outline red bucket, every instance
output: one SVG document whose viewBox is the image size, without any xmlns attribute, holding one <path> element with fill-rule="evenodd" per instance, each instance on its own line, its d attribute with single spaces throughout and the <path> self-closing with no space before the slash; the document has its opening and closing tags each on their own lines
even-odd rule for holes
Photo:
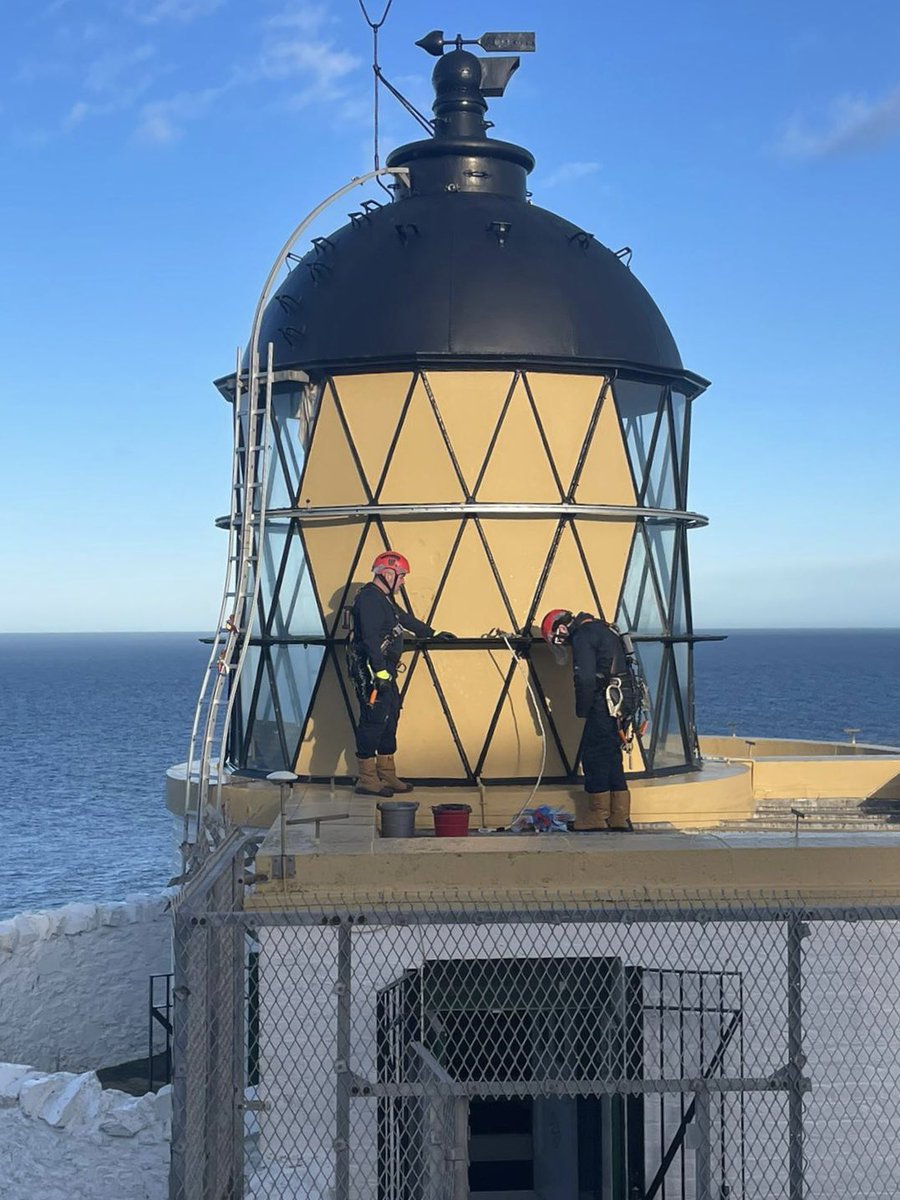
<svg viewBox="0 0 900 1200">
<path fill-rule="evenodd" d="M 469 829 L 469 816 L 472 810 L 468 804 L 448 804 L 433 805 L 431 809 L 433 814 L 435 837 L 463 837 L 468 835 Z"/>
</svg>

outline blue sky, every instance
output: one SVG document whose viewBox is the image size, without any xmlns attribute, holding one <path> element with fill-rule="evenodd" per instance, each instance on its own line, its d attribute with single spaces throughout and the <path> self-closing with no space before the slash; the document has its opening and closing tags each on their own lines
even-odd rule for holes
<svg viewBox="0 0 900 1200">
<path fill-rule="evenodd" d="M 875 0 L 852 7 L 830 0 L 645 1 L 639 4 L 395 0 L 381 37 L 385 74 L 427 109 L 432 61 L 411 43 L 434 26 L 475 37 L 486 29 L 536 29 L 539 44 L 491 112 L 499 135 L 534 150 L 534 200 L 579 223 L 611 247 L 633 246 L 633 268 L 666 314 L 687 366 L 714 381 L 695 409 L 690 506 L 711 516 L 711 527 L 691 535 L 695 619 L 706 626 L 899 625 L 900 395 L 900 12 L 894 0 Z M 285 235 L 323 196 L 371 166 L 371 43 L 355 0 L 5 0 L 5 68 L 0 86 L 0 273 L 5 301 L 2 329 L 7 568 L 0 606 L 0 630 L 206 629 L 217 614 L 225 545 L 212 520 L 228 507 L 229 412 L 208 381 L 231 370 L 262 281 Z M 418 135 L 416 125 L 386 96 L 381 151 Z M 346 204 L 321 229 L 342 223 Z"/>
</svg>

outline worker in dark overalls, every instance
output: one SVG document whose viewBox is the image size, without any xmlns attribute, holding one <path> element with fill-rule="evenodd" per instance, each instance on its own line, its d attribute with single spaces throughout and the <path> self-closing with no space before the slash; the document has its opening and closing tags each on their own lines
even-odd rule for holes
<svg viewBox="0 0 900 1200">
<path fill-rule="evenodd" d="M 419 638 L 434 638 L 440 641 L 456 640 L 454 634 L 434 630 L 401 607 L 395 598 L 411 568 L 403 554 L 389 551 L 378 555 L 372 564 L 373 580 L 360 589 L 353 603 L 350 669 L 360 705 L 360 714 L 356 738 L 356 753 L 360 765 L 356 793 L 384 797 L 412 791 L 412 785 L 397 777 L 395 763 L 397 726 L 402 705 L 397 680 L 405 630 Z"/>
<path fill-rule="evenodd" d="M 541 624 L 541 634 L 552 647 L 570 645 L 572 650 L 576 715 L 586 721 L 581 747 L 581 757 L 584 774 L 584 795 L 576 797 L 576 819 L 573 828 L 578 831 L 632 830 L 630 815 L 631 803 L 622 761 L 623 744 L 618 720 L 610 713 L 607 698 L 607 687 L 612 679 L 626 675 L 625 655 L 620 636 L 604 621 L 584 612 L 574 615 L 568 610 L 555 609 L 546 614 Z"/>
</svg>

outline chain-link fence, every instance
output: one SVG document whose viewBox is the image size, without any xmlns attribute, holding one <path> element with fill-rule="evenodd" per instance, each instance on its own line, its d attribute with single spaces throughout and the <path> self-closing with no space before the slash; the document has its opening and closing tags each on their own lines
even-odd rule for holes
<svg viewBox="0 0 900 1200">
<path fill-rule="evenodd" d="M 183 898 L 176 915 L 175 1108 L 172 1200 L 683 1200 L 752 1200 L 861 1197 L 896 1200 L 900 1187 L 900 907 L 850 902 L 829 909 L 793 898 L 626 902 L 520 896 L 394 901 L 283 909 L 242 908 L 239 854 L 206 886 Z"/>
</svg>

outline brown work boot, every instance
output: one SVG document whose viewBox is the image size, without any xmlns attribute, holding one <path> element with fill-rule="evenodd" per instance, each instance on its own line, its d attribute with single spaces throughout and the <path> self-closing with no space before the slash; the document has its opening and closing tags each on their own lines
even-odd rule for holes
<svg viewBox="0 0 900 1200">
<path fill-rule="evenodd" d="M 633 826 L 630 819 L 631 803 L 630 792 L 626 789 L 611 792 L 611 798 L 609 828 L 615 831 L 633 831 Z"/>
<path fill-rule="evenodd" d="M 399 778 L 396 773 L 394 755 L 380 754 L 377 757 L 377 773 L 380 781 L 394 792 L 399 794 L 408 793 L 414 790 L 413 785 Z"/>
<path fill-rule="evenodd" d="M 611 796 L 609 792 L 601 793 L 580 793 L 575 799 L 576 815 L 573 827 L 574 831 L 607 831 L 609 824 Z"/>
<path fill-rule="evenodd" d="M 376 766 L 376 757 L 369 758 L 358 758 L 359 773 L 355 790 L 357 794 L 376 796 L 383 798 L 390 798 L 393 794 L 393 790 L 380 779 Z"/>
</svg>

